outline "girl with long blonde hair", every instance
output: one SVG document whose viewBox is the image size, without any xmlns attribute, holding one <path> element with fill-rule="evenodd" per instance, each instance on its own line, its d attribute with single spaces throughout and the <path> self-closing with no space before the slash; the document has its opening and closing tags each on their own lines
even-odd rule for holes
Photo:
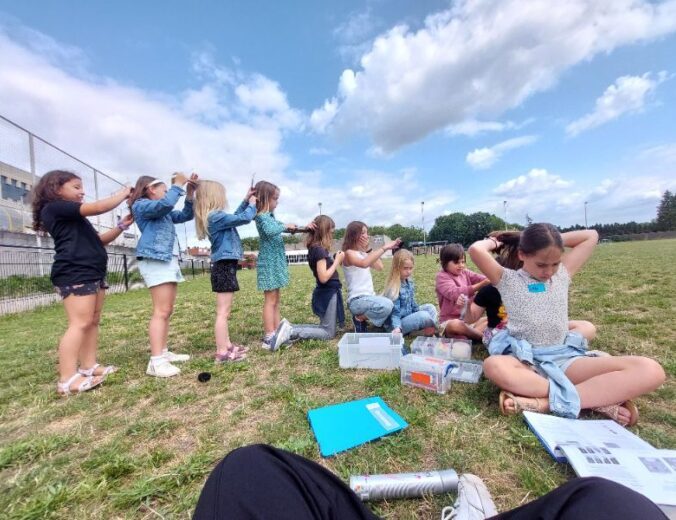
<svg viewBox="0 0 676 520">
<path fill-rule="evenodd" d="M 433 304 L 417 305 L 415 298 L 415 286 L 411 277 L 414 267 L 414 257 L 410 251 L 402 249 L 394 253 L 390 272 L 385 285 L 384 296 L 393 301 L 393 309 L 386 326 L 390 331 L 406 335 L 414 331 L 422 330 L 425 336 L 432 336 L 435 332 L 437 321 L 437 310 Z"/>
<path fill-rule="evenodd" d="M 225 187 L 219 182 L 206 180 L 199 183 L 195 197 L 195 218 L 197 237 L 202 240 L 208 237 L 211 244 L 211 279 L 212 291 L 216 293 L 216 318 L 214 328 L 216 346 L 215 363 L 234 361 L 240 361 L 246 358 L 246 348 L 231 342 L 229 332 L 228 321 L 231 311 L 234 293 L 238 291 L 237 270 L 238 262 L 243 256 L 242 244 L 237 230 L 238 226 L 248 224 L 255 217 L 257 201 L 253 187 L 249 189 L 244 199 L 232 214 L 225 212 L 228 206 Z"/>
</svg>

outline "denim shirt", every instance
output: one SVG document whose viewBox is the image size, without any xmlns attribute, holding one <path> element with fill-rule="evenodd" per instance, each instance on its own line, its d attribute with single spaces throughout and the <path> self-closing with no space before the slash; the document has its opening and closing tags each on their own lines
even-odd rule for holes
<svg viewBox="0 0 676 520">
<path fill-rule="evenodd" d="M 228 213 L 216 210 L 209 213 L 207 217 L 207 230 L 211 246 L 211 261 L 216 262 L 220 260 L 240 260 L 243 256 L 243 252 L 241 240 L 236 227 L 247 224 L 255 217 L 256 211 L 256 205 L 250 205 L 247 201 L 243 201 L 238 207 L 232 215 Z"/>
<path fill-rule="evenodd" d="M 579 415 L 581 406 L 579 394 L 573 384 L 554 361 L 556 359 L 586 355 L 587 347 L 587 340 L 580 334 L 573 332 L 568 333 L 562 345 L 539 347 L 532 347 L 528 341 L 510 336 L 508 329 L 502 329 L 493 336 L 488 347 L 489 355 L 512 355 L 521 361 L 539 368 L 549 380 L 549 404 L 551 412 L 564 417 L 575 418 Z"/>
<path fill-rule="evenodd" d="M 415 286 L 412 280 L 408 279 L 401 282 L 399 297 L 394 301 L 393 310 L 390 316 L 390 321 L 392 329 L 401 327 L 401 319 L 419 310 L 419 306 L 415 301 Z"/>
<path fill-rule="evenodd" d="M 138 242 L 136 251 L 137 257 L 166 261 L 170 261 L 173 256 L 173 249 L 176 238 L 175 223 L 187 222 L 193 218 L 193 204 L 191 200 L 186 200 L 182 211 L 172 210 L 185 191 L 181 186 L 173 185 L 167 192 L 164 198 L 157 200 L 153 200 L 145 198 L 138 199 L 133 205 L 132 212 L 135 221 L 141 232 L 141 236 Z"/>
</svg>

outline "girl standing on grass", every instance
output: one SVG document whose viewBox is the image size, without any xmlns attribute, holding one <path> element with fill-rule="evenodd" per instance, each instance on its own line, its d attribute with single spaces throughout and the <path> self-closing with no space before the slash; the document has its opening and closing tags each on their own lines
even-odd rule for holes
<svg viewBox="0 0 676 520">
<path fill-rule="evenodd" d="M 363 222 L 354 221 L 349 223 L 346 229 L 342 248 L 345 253 L 345 257 L 343 261 L 343 269 L 348 292 L 347 304 L 352 316 L 355 332 L 367 332 L 367 320 L 379 327 L 383 325 L 391 314 L 393 307 L 393 301 L 383 296 L 377 296 L 374 290 L 372 277 L 370 271 L 371 267 L 379 271 L 383 269 L 382 256 L 386 251 L 396 249 L 401 243 L 400 239 L 389 242 L 374 250 L 369 249 L 369 241 L 368 228 Z"/>
<path fill-rule="evenodd" d="M 280 314 L 280 289 L 288 285 L 289 281 L 289 276 L 282 232 L 295 232 L 297 226 L 293 224 L 285 224 L 277 220 L 274 215 L 274 211 L 277 207 L 280 194 L 279 188 L 275 185 L 266 181 L 259 181 L 255 186 L 258 213 L 255 218 L 257 230 L 260 237 L 259 255 L 257 261 L 257 287 L 264 292 L 263 323 L 265 333 L 262 344 L 263 349 L 276 350 L 281 346 L 283 337 L 279 333 L 283 327 L 287 332 L 290 325 L 287 320 L 282 320 Z M 312 227 L 313 223 L 307 226 Z"/>
<path fill-rule="evenodd" d="M 411 277 L 414 267 L 414 257 L 410 251 L 402 249 L 394 254 L 390 273 L 385 285 L 384 295 L 394 302 L 387 328 L 396 333 L 408 334 L 415 331 L 422 330 L 425 336 L 433 336 L 436 330 L 437 312 L 434 304 L 424 304 L 419 307 L 415 300 L 415 287 Z"/>
<path fill-rule="evenodd" d="M 593 409 L 624 425 L 635 425 L 638 419 L 638 410 L 630 400 L 658 388 L 665 380 L 664 369 L 655 361 L 646 357 L 630 356 L 590 357 L 586 355 L 587 340 L 575 330 L 569 332 L 568 311 L 568 290 L 571 278 L 587 261 L 598 241 L 597 231 L 591 230 L 574 231 L 562 234 L 551 224 L 531 224 L 519 236 L 518 257 L 524 263 L 521 269 L 515 270 L 504 267 L 491 254 L 503 246 L 499 236 L 476 242 L 469 249 L 470 257 L 499 291 L 509 317 L 506 328 L 493 336 L 489 349 L 491 356 L 484 361 L 484 374 L 503 390 L 500 394 L 500 409 L 503 414 L 514 414 L 524 410 L 553 413 L 567 417 L 577 417 L 581 409 Z"/>
<path fill-rule="evenodd" d="M 217 310 L 214 329 L 216 345 L 215 363 L 245 360 L 247 348 L 232 343 L 229 334 L 228 321 L 235 291 L 239 291 L 237 276 L 238 261 L 243 257 L 242 244 L 236 227 L 248 224 L 256 215 L 256 199 L 253 188 L 249 189 L 245 197 L 232 215 L 224 211 L 227 207 L 226 190 L 222 184 L 214 181 L 200 181 L 195 194 L 195 220 L 197 237 L 202 240 L 208 237 L 211 244 L 211 279 L 212 291 L 216 293 Z"/>
<path fill-rule="evenodd" d="M 344 312 L 341 285 L 337 269 L 342 263 L 345 254 L 341 251 L 336 253 L 335 258 L 330 254 L 335 226 L 334 221 L 326 215 L 320 215 L 315 218 L 309 228 L 306 243 L 308 250 L 308 262 L 316 281 L 312 297 L 312 310 L 320 319 L 320 325 L 292 325 L 284 319 L 275 340 L 278 347 L 288 342 L 303 339 L 310 339 L 329 340 L 335 338 L 337 322 L 342 327 L 344 323 Z"/>
<path fill-rule="evenodd" d="M 68 320 L 68 327 L 59 344 L 59 379 L 56 392 L 63 396 L 85 392 L 101 384 L 107 375 L 116 371 L 116 367 L 98 365 L 97 358 L 99 323 L 106 290 L 107 254 L 104 246 L 117 238 L 133 221 L 131 215 L 127 215 L 111 230 L 98 234 L 86 217 L 103 214 L 115 208 L 129 196 L 130 188 L 126 186 L 110 197 L 90 203 L 83 202 L 85 196 L 82 179 L 75 174 L 67 171 L 55 170 L 44 175 L 32 190 L 33 230 L 47 232 L 53 237 L 55 253 L 51 273 L 51 280 L 62 299 Z"/>
<path fill-rule="evenodd" d="M 167 344 L 170 318 L 172 314 L 177 292 L 177 283 L 184 281 L 178 262 L 173 253 L 176 236 L 174 224 L 186 222 L 193 218 L 193 195 L 198 176 L 193 173 L 189 179 L 184 173 L 176 173 L 172 178 L 172 186 L 168 190 L 163 180 L 148 176 L 140 176 L 128 202 L 141 233 L 137 246 L 138 267 L 146 285 L 150 291 L 153 304 L 153 312 L 149 324 L 149 335 L 151 355 L 146 372 L 149 376 L 162 377 L 170 377 L 180 374 L 180 369 L 171 363 L 189 360 L 190 356 L 169 351 Z M 187 194 L 182 211 L 173 209 L 180 197 L 186 193 L 184 187 L 187 183 Z"/>
<path fill-rule="evenodd" d="M 481 341 L 483 331 L 485 327 L 485 320 L 470 321 L 469 316 L 465 319 L 465 310 L 478 290 L 490 283 L 487 278 L 466 268 L 466 258 L 464 248 L 459 244 L 450 244 L 443 247 L 440 252 L 441 271 L 436 274 L 435 287 L 440 309 L 439 328 L 441 336 L 452 337 L 457 336 L 464 337 L 477 341 Z"/>
</svg>

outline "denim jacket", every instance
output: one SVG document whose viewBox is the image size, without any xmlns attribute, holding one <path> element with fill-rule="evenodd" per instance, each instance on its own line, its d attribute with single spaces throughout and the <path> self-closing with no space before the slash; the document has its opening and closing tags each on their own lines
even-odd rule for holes
<svg viewBox="0 0 676 520">
<path fill-rule="evenodd" d="M 256 205 L 250 205 L 247 201 L 243 201 L 232 215 L 223 211 L 213 211 L 208 214 L 207 219 L 207 230 L 211 246 L 211 261 L 216 262 L 220 260 L 238 260 L 242 258 L 243 254 L 242 244 L 236 227 L 242 225 L 249 223 L 255 217 L 256 211 Z"/>
<path fill-rule="evenodd" d="M 583 355 L 587 355 L 587 340 L 580 334 L 573 332 L 568 333 L 562 345 L 539 347 L 533 347 L 528 341 L 515 338 L 509 334 L 508 329 L 502 329 L 494 335 L 488 347 L 489 355 L 510 355 L 527 364 L 536 366 L 545 374 L 549 381 L 549 404 L 551 412 L 557 415 L 570 418 L 577 418 L 580 412 L 580 398 L 575 386 L 554 361 L 558 359 Z"/>
<path fill-rule="evenodd" d="M 176 233 L 174 224 L 186 222 L 193 218 L 193 201 L 185 200 L 184 207 L 181 211 L 173 210 L 178 200 L 186 191 L 179 186 L 173 185 L 167 192 L 164 198 L 157 200 L 152 200 L 145 198 L 138 199 L 133 205 L 132 210 L 135 221 L 141 232 L 141 236 L 138 242 L 136 251 L 137 257 L 168 261 L 172 259 Z"/>
<path fill-rule="evenodd" d="M 415 286 L 412 280 L 408 279 L 401 282 L 399 297 L 394 302 L 393 310 L 390 316 L 390 321 L 392 329 L 401 327 L 401 319 L 419 310 L 419 306 L 415 301 Z"/>
</svg>

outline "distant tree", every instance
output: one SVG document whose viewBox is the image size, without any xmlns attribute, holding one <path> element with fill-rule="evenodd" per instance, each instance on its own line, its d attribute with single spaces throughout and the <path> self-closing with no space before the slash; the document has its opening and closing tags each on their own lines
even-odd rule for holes
<svg viewBox="0 0 676 520">
<path fill-rule="evenodd" d="M 449 215 L 445 215 L 437 218 L 429 236 L 430 241 L 446 240 L 450 242 L 455 242 L 467 245 L 484 237 L 492 231 L 504 229 L 506 226 L 504 220 L 494 215 L 484 212 L 479 212 L 468 215 L 457 212 Z"/>
<path fill-rule="evenodd" d="M 401 238 L 404 244 L 406 244 L 423 240 L 423 232 L 421 228 L 410 226 L 404 226 L 400 224 L 395 224 L 388 227 L 385 234 L 392 239 Z"/>
<path fill-rule="evenodd" d="M 247 237 L 241 239 L 242 243 L 243 249 L 247 251 L 258 251 L 260 242 L 258 237 Z"/>
<path fill-rule="evenodd" d="M 665 191 L 657 209 L 656 228 L 661 231 L 674 230 L 676 229 L 676 194 L 672 194 L 669 190 Z"/>
</svg>

